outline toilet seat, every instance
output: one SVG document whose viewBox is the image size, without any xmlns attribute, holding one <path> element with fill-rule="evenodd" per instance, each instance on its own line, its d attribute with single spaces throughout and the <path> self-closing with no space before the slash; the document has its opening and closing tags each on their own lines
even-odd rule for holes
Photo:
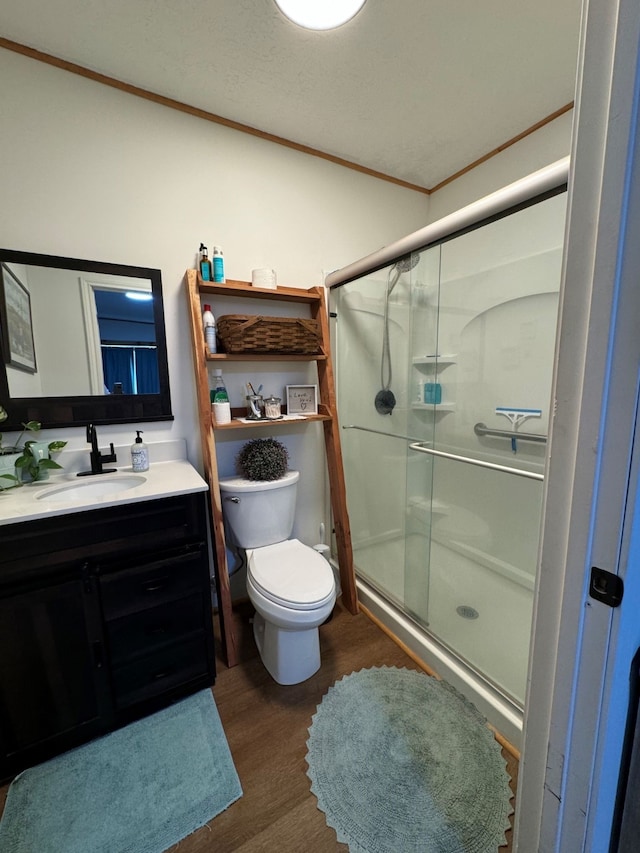
<svg viewBox="0 0 640 853">
<path fill-rule="evenodd" d="M 267 599 L 284 607 L 296 610 L 312 610 L 321 607 L 335 596 L 335 584 L 332 570 L 326 560 L 317 552 L 295 539 L 253 549 L 248 555 L 248 576 L 257 591 Z"/>
</svg>

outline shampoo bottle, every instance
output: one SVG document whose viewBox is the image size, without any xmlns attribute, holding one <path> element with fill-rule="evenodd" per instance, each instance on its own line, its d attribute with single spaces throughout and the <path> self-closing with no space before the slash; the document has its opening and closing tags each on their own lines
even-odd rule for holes
<svg viewBox="0 0 640 853">
<path fill-rule="evenodd" d="M 208 257 L 208 251 L 206 246 L 201 242 L 199 249 L 201 255 L 199 264 L 200 274 L 203 281 L 213 281 L 212 264 Z"/>
<path fill-rule="evenodd" d="M 220 247 L 214 245 L 213 252 L 213 281 L 219 283 L 225 282 L 224 263 L 223 253 Z"/>
<path fill-rule="evenodd" d="M 140 436 L 142 431 L 137 430 L 136 433 L 136 438 L 131 447 L 132 470 L 136 472 L 143 472 L 149 470 L 149 463 L 148 448 Z"/>
</svg>

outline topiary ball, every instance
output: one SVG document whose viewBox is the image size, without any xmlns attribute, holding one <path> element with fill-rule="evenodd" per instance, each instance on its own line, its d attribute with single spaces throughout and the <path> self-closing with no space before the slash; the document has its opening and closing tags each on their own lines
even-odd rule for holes
<svg viewBox="0 0 640 853">
<path fill-rule="evenodd" d="M 237 467 L 241 475 L 250 480 L 271 481 L 279 479 L 285 475 L 288 465 L 288 451 L 282 443 L 272 438 L 249 440 L 241 449 L 236 458 Z"/>
</svg>

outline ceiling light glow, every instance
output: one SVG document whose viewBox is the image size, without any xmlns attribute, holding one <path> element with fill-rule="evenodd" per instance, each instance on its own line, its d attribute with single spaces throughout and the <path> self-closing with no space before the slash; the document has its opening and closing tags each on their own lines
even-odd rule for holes
<svg viewBox="0 0 640 853">
<path fill-rule="evenodd" d="M 345 23 L 355 16 L 364 5 L 365 0 L 275 0 L 276 4 L 286 17 L 295 23 L 308 29 L 323 30 L 333 29 Z"/>
<path fill-rule="evenodd" d="M 151 293 L 140 291 L 126 291 L 126 297 L 132 300 L 139 301 L 151 301 L 153 297 Z"/>
</svg>

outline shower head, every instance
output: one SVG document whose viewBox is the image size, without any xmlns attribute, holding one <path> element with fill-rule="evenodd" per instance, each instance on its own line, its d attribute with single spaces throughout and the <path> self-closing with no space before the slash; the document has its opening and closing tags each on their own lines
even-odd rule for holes
<svg viewBox="0 0 640 853">
<path fill-rule="evenodd" d="M 393 266 L 401 273 L 407 272 L 415 268 L 419 261 L 420 254 L 413 252 L 399 259 Z"/>
<path fill-rule="evenodd" d="M 397 260 L 394 265 L 390 268 L 387 291 L 387 298 L 389 297 L 396 285 L 401 275 L 402 274 L 411 271 L 418 263 L 420 257 L 418 253 L 410 253 Z M 395 271 L 393 279 L 391 280 L 390 276 L 393 269 Z"/>
</svg>

